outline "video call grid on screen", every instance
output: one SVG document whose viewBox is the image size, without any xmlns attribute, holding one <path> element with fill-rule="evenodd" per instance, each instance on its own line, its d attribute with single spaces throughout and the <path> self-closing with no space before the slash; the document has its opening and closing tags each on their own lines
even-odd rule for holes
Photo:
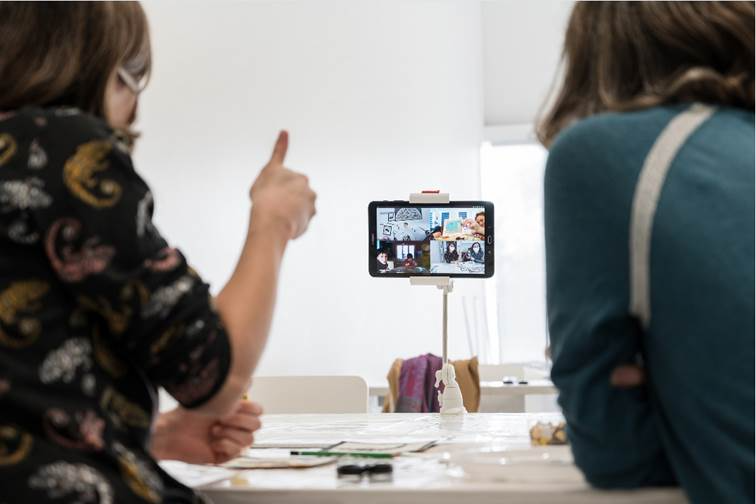
<svg viewBox="0 0 756 504">
<path fill-rule="evenodd" d="M 485 209 L 481 207 L 376 207 L 376 227 L 374 259 L 377 273 L 389 276 L 393 274 L 478 275 L 484 275 L 486 263 Z"/>
</svg>

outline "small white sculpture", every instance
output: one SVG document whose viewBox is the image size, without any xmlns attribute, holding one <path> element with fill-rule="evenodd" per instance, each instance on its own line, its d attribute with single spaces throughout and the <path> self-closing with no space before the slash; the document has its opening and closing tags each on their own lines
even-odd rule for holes
<svg viewBox="0 0 756 504">
<path fill-rule="evenodd" d="M 438 395 L 438 399 L 440 406 L 440 414 L 456 415 L 463 414 L 467 412 L 464 406 L 462 394 L 456 379 L 454 366 L 448 362 L 445 362 L 441 370 L 436 371 L 435 375 L 436 377 L 435 387 L 439 388 L 440 383 L 444 383 L 444 389 L 443 393 L 439 390 Z"/>
</svg>

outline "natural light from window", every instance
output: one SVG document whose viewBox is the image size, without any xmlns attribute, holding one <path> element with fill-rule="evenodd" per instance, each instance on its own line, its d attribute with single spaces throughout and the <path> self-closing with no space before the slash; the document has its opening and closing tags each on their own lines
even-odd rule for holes
<svg viewBox="0 0 756 504">
<path fill-rule="evenodd" d="M 483 199 L 495 204 L 496 272 L 494 279 L 486 283 L 486 304 L 487 322 L 491 337 L 490 346 L 498 355 L 499 362 L 543 362 L 547 339 L 543 210 L 543 178 L 547 152 L 541 145 L 532 143 L 496 145 L 486 142 L 481 146 L 481 186 Z"/>
</svg>

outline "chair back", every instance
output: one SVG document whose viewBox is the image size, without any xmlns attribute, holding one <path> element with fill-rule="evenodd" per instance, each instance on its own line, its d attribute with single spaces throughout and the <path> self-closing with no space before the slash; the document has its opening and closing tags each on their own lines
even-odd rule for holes
<svg viewBox="0 0 756 504">
<path fill-rule="evenodd" d="M 356 376 L 255 376 L 252 380 L 252 385 L 249 391 L 249 398 L 262 405 L 265 414 L 336 413 L 368 413 L 368 384 L 362 377 Z"/>
</svg>

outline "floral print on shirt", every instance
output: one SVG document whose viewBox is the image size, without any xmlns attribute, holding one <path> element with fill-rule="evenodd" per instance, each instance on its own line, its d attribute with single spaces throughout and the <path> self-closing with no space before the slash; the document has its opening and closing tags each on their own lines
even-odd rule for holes
<svg viewBox="0 0 756 504">
<path fill-rule="evenodd" d="M 135 171 L 121 137 L 97 119 L 70 108 L 47 109 L 31 108 L 0 114 L 0 482 L 0 502 L 107 503 L 201 502 L 201 498 L 162 471 L 148 451 L 158 386 L 163 387 L 187 408 L 195 407 L 210 399 L 221 388 L 230 367 L 230 349 L 227 334 L 211 303 L 208 288 L 178 250 L 167 245 L 152 221 L 154 202 L 148 186 Z"/>
</svg>

